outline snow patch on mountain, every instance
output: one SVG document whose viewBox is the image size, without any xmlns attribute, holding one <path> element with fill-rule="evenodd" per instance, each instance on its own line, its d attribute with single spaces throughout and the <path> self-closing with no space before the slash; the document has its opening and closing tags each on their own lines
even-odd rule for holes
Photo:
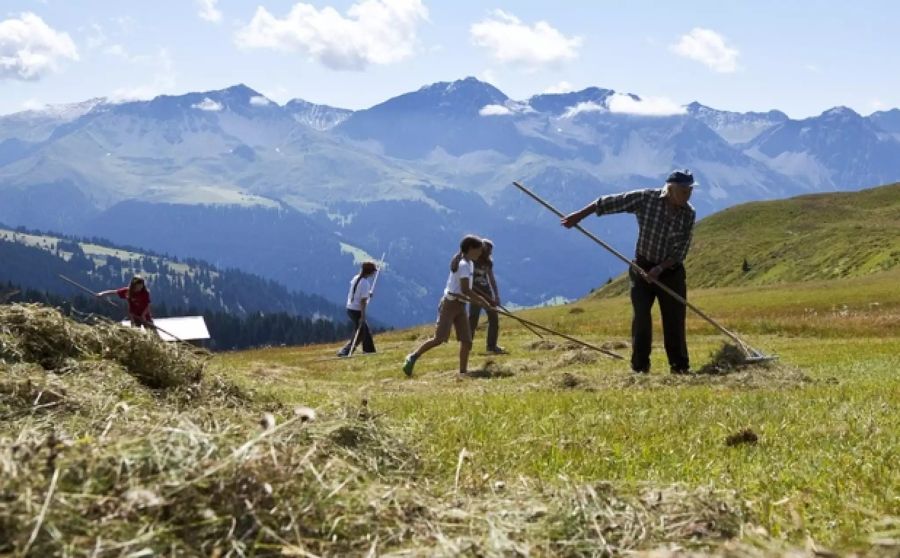
<svg viewBox="0 0 900 558">
<path fill-rule="evenodd" d="M 340 250 L 341 254 L 348 254 L 352 256 L 354 265 L 359 265 L 367 261 L 375 261 L 377 260 L 364 250 L 358 247 L 342 242 L 340 242 Z"/>
<path fill-rule="evenodd" d="M 668 116 L 686 114 L 686 108 L 669 99 L 662 97 L 650 97 L 642 98 L 632 95 L 628 95 L 619 93 L 615 93 L 606 99 L 606 104 L 610 112 L 617 113 L 645 116 Z"/>
<path fill-rule="evenodd" d="M 191 107 L 199 110 L 206 111 L 215 112 L 220 111 L 224 109 L 224 105 L 221 103 L 209 98 L 210 97 L 205 97 L 201 102 L 191 105 Z"/>
<path fill-rule="evenodd" d="M 590 101 L 586 101 L 584 102 L 580 102 L 573 106 L 567 108 L 561 118 L 566 119 L 571 119 L 580 114 L 591 112 L 606 112 L 607 108 L 600 104 Z"/>
<path fill-rule="evenodd" d="M 479 110 L 479 116 L 505 116 L 512 115 L 513 111 L 506 107 L 506 106 L 494 104 L 489 104 L 491 105 L 486 105 Z"/>
</svg>

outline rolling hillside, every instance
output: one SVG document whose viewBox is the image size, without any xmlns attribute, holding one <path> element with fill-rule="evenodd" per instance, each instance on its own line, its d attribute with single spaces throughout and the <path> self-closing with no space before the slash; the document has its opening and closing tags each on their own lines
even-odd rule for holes
<svg viewBox="0 0 900 558">
<path fill-rule="evenodd" d="M 201 260 L 176 258 L 114 245 L 99 239 L 88 240 L 0 227 L 0 301 L 39 302 L 63 308 L 76 313 L 94 313 L 117 319 L 122 318 L 125 310 L 104 304 L 59 278 L 62 273 L 95 292 L 124 285 L 134 273 L 146 276 L 152 294 L 154 315 L 161 317 L 203 313 L 212 335 L 209 348 L 229 349 L 268 345 L 299 344 L 330 341 L 346 337 L 349 327 L 342 308 L 318 296 L 291 291 L 279 283 L 234 269 L 221 269 Z"/>
<path fill-rule="evenodd" d="M 900 182 L 860 191 L 807 195 L 784 200 L 748 203 L 729 208 L 701 220 L 696 226 L 693 244 L 687 262 L 689 284 L 694 287 L 711 287 L 757 285 L 825 279 L 859 277 L 891 269 L 900 265 Z M 626 286 L 621 277 L 598 292 L 603 296 L 622 293 Z"/>
</svg>

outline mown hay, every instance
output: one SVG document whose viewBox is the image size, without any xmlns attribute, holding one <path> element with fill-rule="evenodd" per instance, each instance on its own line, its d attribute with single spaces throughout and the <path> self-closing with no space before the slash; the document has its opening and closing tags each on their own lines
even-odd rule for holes
<svg viewBox="0 0 900 558">
<path fill-rule="evenodd" d="M 559 342 L 549 339 L 541 339 L 532 342 L 527 345 L 527 349 L 537 351 L 564 350 L 571 350 L 580 348 L 582 345 L 569 341 Z"/>
<path fill-rule="evenodd" d="M 199 411 L 149 417 L 139 409 L 118 413 L 111 422 L 68 432 L 24 424 L 15 439 L 0 439 L 0 468 L 5 482 L 0 489 L 0 553 L 23 554 L 45 499 L 52 502 L 28 551 L 35 556 L 68 554 L 125 555 L 137 552 L 182 555 L 334 555 L 401 552 L 411 555 L 590 555 L 599 549 L 612 554 L 668 542 L 700 548 L 734 536 L 744 520 L 743 511 L 731 493 L 671 487 L 621 491 L 610 485 L 535 486 L 524 480 L 486 491 L 477 487 L 479 480 L 465 475 L 457 494 L 420 481 L 417 456 L 389 429 L 375 421 L 362 421 L 340 410 L 309 423 L 290 417 L 265 430 L 239 426 L 243 414 L 211 417 Z"/>
<path fill-rule="evenodd" d="M 196 383 L 201 376 L 205 361 L 205 353 L 193 347 L 163 342 L 154 334 L 138 329 L 127 328 L 102 319 L 91 325 L 77 323 L 53 308 L 36 304 L 0 305 L 0 360 L 12 363 L 35 363 L 47 370 L 64 372 L 80 360 L 103 359 L 119 363 L 142 383 L 150 388 L 168 388 Z"/>
<path fill-rule="evenodd" d="M 587 348 L 579 347 L 579 348 L 566 352 L 558 358 L 554 364 L 555 368 L 577 365 L 592 364 L 598 360 L 598 352 Z"/>
<path fill-rule="evenodd" d="M 11 362 L 27 362 L 36 363 L 47 369 L 54 369 L 62 367 L 68 359 L 86 355 L 95 351 L 95 345 L 87 332 L 87 327 L 66 318 L 56 309 L 36 304 L 0 305 L 0 359 Z"/>
<path fill-rule="evenodd" d="M 581 378 L 568 372 L 565 372 L 555 380 L 555 386 L 566 389 L 573 389 L 583 384 L 584 380 Z"/>
<path fill-rule="evenodd" d="M 470 370 L 467 376 L 474 378 L 505 378 L 514 376 L 516 373 L 514 364 L 510 363 L 502 363 L 488 359 L 480 369 Z"/>
<path fill-rule="evenodd" d="M 734 343 L 724 342 L 718 349 L 710 355 L 710 361 L 702 366 L 697 372 L 699 374 L 727 374 L 741 369 L 745 367 L 766 367 L 769 363 L 764 362 L 762 363 L 748 364 L 746 361 L 746 356 L 743 350 Z"/>
</svg>

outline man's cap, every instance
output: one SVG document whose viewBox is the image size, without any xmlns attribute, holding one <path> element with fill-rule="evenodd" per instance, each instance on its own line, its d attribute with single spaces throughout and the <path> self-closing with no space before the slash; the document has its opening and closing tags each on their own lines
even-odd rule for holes
<svg viewBox="0 0 900 558">
<path fill-rule="evenodd" d="M 666 183 L 671 183 L 683 186 L 691 186 L 695 184 L 693 175 L 687 168 L 682 170 L 676 170 L 669 174 L 666 180 Z"/>
</svg>

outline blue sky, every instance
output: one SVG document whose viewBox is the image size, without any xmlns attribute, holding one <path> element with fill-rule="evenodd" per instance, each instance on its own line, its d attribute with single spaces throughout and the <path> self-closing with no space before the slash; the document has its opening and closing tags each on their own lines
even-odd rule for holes
<svg viewBox="0 0 900 558">
<path fill-rule="evenodd" d="M 127 1 L 91 0 L 5 0 L 0 10 L 0 113 L 103 96 L 122 99 L 217 89 L 242 82 L 281 103 L 294 97 L 358 110 L 428 83 L 475 76 L 492 83 L 517 100 L 537 93 L 598 86 L 647 97 L 662 110 L 696 100 L 716 108 L 738 111 L 780 109 L 797 119 L 843 104 L 864 114 L 900 106 L 900 77 L 895 23 L 900 21 L 900 3 L 888 1 L 837 2 L 829 1 L 587 1 L 353 0 L 183 0 Z"/>
</svg>

